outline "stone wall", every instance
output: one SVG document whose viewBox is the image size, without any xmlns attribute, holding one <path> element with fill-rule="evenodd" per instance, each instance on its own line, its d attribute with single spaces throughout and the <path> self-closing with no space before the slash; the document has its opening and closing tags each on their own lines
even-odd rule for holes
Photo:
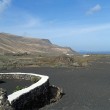
<svg viewBox="0 0 110 110">
<path fill-rule="evenodd" d="M 45 105 L 46 105 L 46 104 L 48 101 L 48 94 L 49 90 L 48 92 L 49 88 L 48 90 L 49 86 L 49 81 L 45 82 L 47 83 L 42 84 L 42 86 L 37 87 L 29 92 L 27 93 L 25 93 L 15 100 L 14 99 L 11 103 L 12 107 L 16 109 L 17 110 L 29 110 L 27 109 L 31 110 L 35 108 L 38 109 L 36 108 L 40 108 Z"/>
<path fill-rule="evenodd" d="M 36 78 L 39 78 L 40 80 L 32 85 L 28 87 L 13 93 L 12 94 L 8 96 L 8 100 L 13 108 L 16 110 L 33 110 L 35 108 L 37 109 L 43 106 L 47 103 L 48 103 L 49 99 L 48 101 L 49 97 L 48 98 L 49 94 L 48 96 L 49 92 L 49 78 L 50 77 L 41 75 L 29 73 L 0 73 L 0 79 L 6 79 L 4 78 L 11 79 L 17 79 L 32 80 Z M 1 103 L 4 103 L 5 104 L 2 100 Z M 2 97 L 1 93 L 0 96 L 1 97 Z M 7 109 L 2 109 L 5 110 Z M 1 110 L 1 107 L 0 109 Z"/>
<path fill-rule="evenodd" d="M 23 73 L 3 73 L 5 74 L 1 73 L 0 74 L 0 79 L 17 79 L 28 80 L 32 81 L 36 79 L 37 80 L 40 80 L 41 78 L 38 74 L 38 76 L 31 74 L 27 73 L 21 74 Z M 38 81 L 36 81 L 36 82 L 37 82 Z"/>
</svg>

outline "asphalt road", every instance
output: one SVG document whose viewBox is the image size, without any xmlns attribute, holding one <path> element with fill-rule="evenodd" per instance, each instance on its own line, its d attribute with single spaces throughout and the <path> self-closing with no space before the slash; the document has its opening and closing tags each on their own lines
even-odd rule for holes
<svg viewBox="0 0 110 110">
<path fill-rule="evenodd" d="M 65 94 L 62 99 L 58 102 L 50 105 L 48 105 L 43 108 L 40 109 L 43 110 L 110 110 L 110 65 L 109 63 L 110 59 L 106 59 L 106 61 L 104 60 L 94 63 L 93 66 L 92 66 L 88 68 L 66 68 L 28 68 L 13 70 L 9 70 L 12 72 L 16 71 L 17 72 L 28 72 L 46 75 L 50 76 L 50 83 L 57 86 L 62 87 L 65 93 Z"/>
</svg>

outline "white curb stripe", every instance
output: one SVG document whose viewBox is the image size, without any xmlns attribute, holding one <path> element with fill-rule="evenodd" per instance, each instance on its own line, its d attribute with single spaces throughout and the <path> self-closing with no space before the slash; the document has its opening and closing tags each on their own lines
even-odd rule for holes
<svg viewBox="0 0 110 110">
<path fill-rule="evenodd" d="M 26 74 L 27 75 L 38 76 L 42 78 L 37 82 L 28 87 L 13 93 L 9 95 L 8 94 L 8 99 L 10 103 L 14 100 L 18 98 L 22 95 L 29 92 L 37 87 L 38 87 L 42 85 L 46 82 L 48 82 L 46 81 L 50 78 L 47 76 L 37 74 L 29 73 L 0 73 L 1 74 L 11 74 L 9 75 L 14 74 Z"/>
</svg>

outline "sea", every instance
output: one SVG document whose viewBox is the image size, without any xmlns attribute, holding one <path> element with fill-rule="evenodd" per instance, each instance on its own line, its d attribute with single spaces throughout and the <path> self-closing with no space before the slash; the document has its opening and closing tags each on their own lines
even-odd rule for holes
<svg viewBox="0 0 110 110">
<path fill-rule="evenodd" d="M 100 51 L 96 52 L 95 50 L 95 52 L 91 51 L 81 51 L 78 53 L 83 54 L 100 54 L 109 55 L 110 53 L 110 51 Z"/>
</svg>

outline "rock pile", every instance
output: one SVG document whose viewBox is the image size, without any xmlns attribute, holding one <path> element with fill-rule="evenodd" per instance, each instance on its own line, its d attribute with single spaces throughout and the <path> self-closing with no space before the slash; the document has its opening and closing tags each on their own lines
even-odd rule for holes
<svg viewBox="0 0 110 110">
<path fill-rule="evenodd" d="M 0 110 L 14 110 L 11 106 L 8 100 L 7 99 L 7 95 L 6 90 L 5 90 L 1 88 L 0 89 Z"/>
<path fill-rule="evenodd" d="M 63 89 L 55 86 L 53 85 L 51 86 L 49 86 L 49 95 L 48 93 L 49 99 L 47 99 L 51 102 L 49 103 L 53 103 L 56 102 L 60 100 L 64 94 Z"/>
</svg>

